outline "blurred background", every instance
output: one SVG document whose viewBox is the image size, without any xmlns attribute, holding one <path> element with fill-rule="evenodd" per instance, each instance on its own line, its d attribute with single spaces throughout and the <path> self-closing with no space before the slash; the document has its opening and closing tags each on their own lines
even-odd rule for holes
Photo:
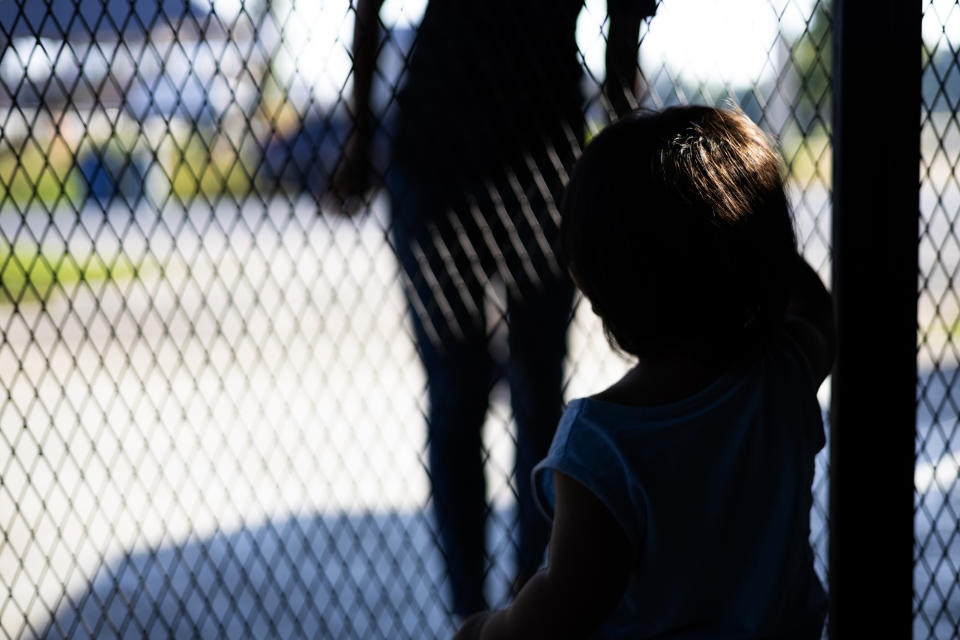
<svg viewBox="0 0 960 640">
<path fill-rule="evenodd" d="M 0 635 L 10 638 L 111 637 L 431 638 L 452 633 L 443 564 L 436 548 L 425 465 L 424 376 L 411 339 L 395 258 L 386 243 L 386 199 L 376 192 L 357 218 L 340 217 L 321 197 L 349 131 L 350 46 L 355 13 L 349 0 L 160 0 L 13 0 L 0 3 L 0 539 Z M 828 284 L 830 279 L 831 15 L 827 0 L 661 0 L 656 16 L 642 25 L 638 67 L 647 85 L 644 107 L 683 103 L 737 104 L 781 145 L 801 248 Z M 960 587 L 958 406 L 960 402 L 960 234 L 960 121 L 960 1 L 924 0 L 922 130 L 916 501 L 915 638 L 960 638 Z M 512 573 L 509 550 L 514 543 L 513 422 L 505 388 L 496 387 L 485 431 L 491 518 L 489 598 L 502 605 Z M 588 305 L 580 305 L 570 332 L 566 398 L 589 394 L 615 381 L 629 364 L 610 352 Z M 424 6 L 423 0 L 388 0 L 381 14 L 386 33 L 374 90 L 376 114 L 387 122 Z M 604 0 L 588 0 L 576 27 L 591 131 L 607 121 L 599 91 L 607 26 Z M 818 572 L 826 579 L 826 459 L 820 454 L 811 524 Z M 376 156 L 386 162 L 390 134 L 381 133 Z"/>
</svg>

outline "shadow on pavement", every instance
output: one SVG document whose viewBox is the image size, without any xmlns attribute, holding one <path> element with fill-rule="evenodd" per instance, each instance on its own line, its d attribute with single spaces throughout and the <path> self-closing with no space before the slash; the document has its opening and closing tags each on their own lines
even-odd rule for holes
<svg viewBox="0 0 960 640">
<path fill-rule="evenodd" d="M 447 607 L 442 558 L 434 543 L 432 521 L 422 512 L 386 512 L 313 516 L 274 521 L 154 549 L 134 551 L 98 568 L 93 579 L 80 593 L 66 595 L 53 620 L 36 636 L 43 639 L 72 638 L 359 638 L 416 638 L 449 637 L 453 630 Z M 508 558 L 507 514 L 496 512 L 492 521 L 491 542 L 494 556 Z M 489 584 L 505 584 L 509 570 L 498 560 Z M 504 588 L 493 588 L 492 601 L 503 599 Z"/>
</svg>

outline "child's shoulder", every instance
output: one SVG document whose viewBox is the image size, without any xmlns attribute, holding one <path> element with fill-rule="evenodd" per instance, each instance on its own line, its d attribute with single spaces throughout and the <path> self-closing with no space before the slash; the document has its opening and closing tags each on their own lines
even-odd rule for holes
<svg viewBox="0 0 960 640">
<path fill-rule="evenodd" d="M 662 407 L 665 411 L 669 406 L 684 405 L 705 395 L 712 397 L 724 389 L 749 375 L 767 375 L 773 370 L 768 366 L 757 366 L 763 363 L 779 363 L 774 369 L 792 371 L 788 375 L 793 382 L 798 383 L 808 378 L 815 393 L 821 379 L 817 379 L 803 342 L 798 340 L 795 328 L 784 326 L 760 339 L 743 343 L 721 359 L 700 359 L 677 353 L 657 359 L 642 359 L 620 379 L 608 388 L 586 399 L 610 405 L 629 407 Z"/>
<path fill-rule="evenodd" d="M 688 357 L 678 356 L 642 360 L 619 380 L 608 388 L 592 396 L 591 399 L 614 404 L 632 406 L 655 406 L 673 403 L 695 395 L 710 386 L 724 374 L 730 363 L 705 364 Z"/>
</svg>

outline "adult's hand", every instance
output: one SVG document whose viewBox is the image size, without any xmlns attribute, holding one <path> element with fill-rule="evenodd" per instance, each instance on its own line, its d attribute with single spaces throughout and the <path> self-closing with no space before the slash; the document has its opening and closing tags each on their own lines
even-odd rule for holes
<svg viewBox="0 0 960 640">
<path fill-rule="evenodd" d="M 355 130 L 351 135 L 341 154 L 332 177 L 328 193 L 332 205 L 337 211 L 346 215 L 354 215 L 361 210 L 366 203 L 368 192 L 372 184 L 372 176 L 373 172 L 370 160 L 370 144 L 368 136 Z"/>
<path fill-rule="evenodd" d="M 635 109 L 642 101 L 648 89 L 644 80 L 638 69 L 639 31 L 642 20 L 656 13 L 656 4 L 655 0 L 607 0 L 610 25 L 606 48 L 606 75 L 603 87 L 603 91 L 615 116 L 621 116 Z"/>
<path fill-rule="evenodd" d="M 354 38 L 352 47 L 353 67 L 353 90 L 349 101 L 354 119 L 354 128 L 340 158 L 331 180 L 328 192 L 336 209 L 351 216 L 361 210 L 366 202 L 367 193 L 372 184 L 373 173 L 370 150 L 375 123 L 370 107 L 371 86 L 377 60 L 379 31 L 379 11 L 384 0 L 357 0 L 355 10 Z"/>
</svg>

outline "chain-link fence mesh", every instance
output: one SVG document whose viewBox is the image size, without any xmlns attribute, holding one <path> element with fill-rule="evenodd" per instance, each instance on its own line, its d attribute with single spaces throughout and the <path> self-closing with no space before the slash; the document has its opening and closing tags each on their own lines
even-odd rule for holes
<svg viewBox="0 0 960 640">
<path fill-rule="evenodd" d="M 960 634 L 960 547 L 958 543 L 958 457 L 956 445 L 960 399 L 958 360 L 960 356 L 960 300 L 956 283 L 960 268 L 960 237 L 957 226 L 960 197 L 957 168 L 960 157 L 960 123 L 957 118 L 960 103 L 960 4 L 953 1 L 925 0 L 923 4 L 923 79 L 922 84 L 919 258 L 918 385 L 915 544 L 915 599 L 914 638 L 957 638 Z"/>
<path fill-rule="evenodd" d="M 348 1 L 15 1 L 0 3 L 0 477 L 0 626 L 5 637 L 442 637 L 452 631 L 447 579 L 437 545 L 425 465 L 425 379 L 412 340 L 396 260 L 387 243 L 387 197 L 376 191 L 359 217 L 339 217 L 320 199 L 350 128 L 347 104 L 354 9 Z M 731 100 L 781 142 L 801 245 L 826 281 L 829 277 L 830 179 L 830 5 L 816 0 L 665 1 L 639 31 L 645 106 Z M 956 601 L 955 511 L 949 502 L 957 469 L 950 446 L 956 421 L 957 329 L 955 199 L 957 41 L 947 29 L 926 42 L 922 357 L 927 366 L 921 393 L 921 467 L 931 470 L 918 498 L 918 619 L 945 638 L 957 627 L 945 603 Z M 515 427 L 504 385 L 496 385 L 484 434 L 491 513 L 487 589 L 493 605 L 505 600 L 515 538 L 513 455 Z M 569 335 L 565 397 L 583 396 L 615 380 L 627 364 L 609 353 L 597 320 L 580 304 Z M 374 89 L 374 111 L 389 113 L 424 3 L 388 0 L 380 14 L 386 29 Z M 589 0 L 576 27 L 590 130 L 603 122 L 603 51 L 608 27 L 604 2 Z M 818 460 L 812 528 L 817 570 L 826 577 L 825 459 Z M 958 23 L 956 6 L 932 2 L 927 22 Z M 503 291 L 487 295 L 496 338 Z"/>
</svg>

